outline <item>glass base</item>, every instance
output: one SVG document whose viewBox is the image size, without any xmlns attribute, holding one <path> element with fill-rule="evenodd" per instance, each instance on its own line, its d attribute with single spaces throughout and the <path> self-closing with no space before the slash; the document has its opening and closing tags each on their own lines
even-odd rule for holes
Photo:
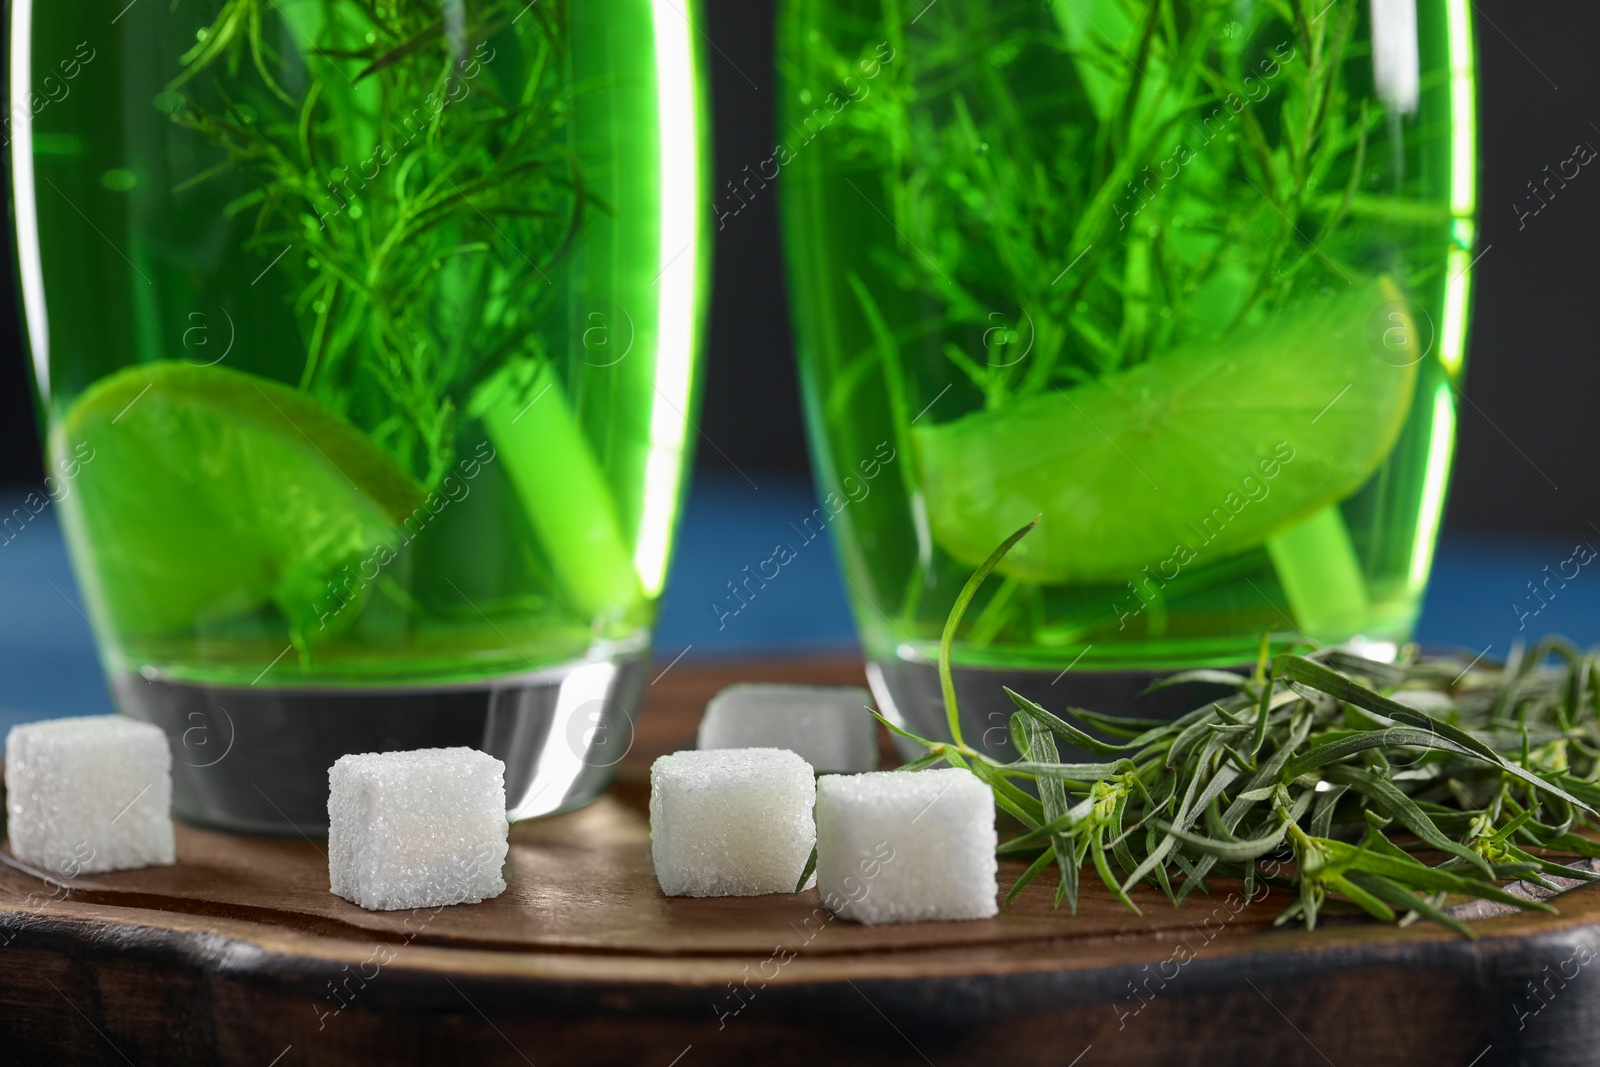
<svg viewBox="0 0 1600 1067">
<path fill-rule="evenodd" d="M 167 733 L 173 753 L 173 813 L 183 821 L 233 831 L 278 835 L 326 835 L 329 769 L 344 754 L 458 746 L 477 748 L 505 762 L 508 815 L 512 820 L 577 808 L 597 798 L 630 746 L 648 675 L 648 651 L 606 660 L 583 660 L 472 685 L 359 688 L 279 688 L 226 686 L 122 673 L 111 677 L 113 696 L 122 713 L 157 725 Z"/>
<path fill-rule="evenodd" d="M 1145 694 L 1149 685 L 1176 672 L 1148 670 L 1098 671 L 955 666 L 952 671 L 965 744 L 1001 760 L 1017 759 L 1006 725 L 1016 708 L 1002 687 L 1007 687 L 1058 714 L 1067 707 L 1081 707 L 1102 713 L 1157 718 L 1175 718 L 1209 701 L 1234 693 L 1230 687 L 1203 683 L 1187 683 Z M 936 664 L 882 659 L 867 663 L 869 682 L 883 717 L 909 731 L 932 740 L 950 740 Z M 1102 758 L 1056 739 L 1064 762 L 1091 762 Z M 902 758 L 909 759 L 925 754 L 918 745 L 898 736 L 893 739 Z"/>
</svg>

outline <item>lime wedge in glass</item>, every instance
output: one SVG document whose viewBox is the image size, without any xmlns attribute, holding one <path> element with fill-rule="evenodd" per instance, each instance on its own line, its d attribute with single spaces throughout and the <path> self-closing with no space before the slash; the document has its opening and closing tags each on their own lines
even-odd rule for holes
<svg viewBox="0 0 1600 1067">
<path fill-rule="evenodd" d="M 56 457 L 74 456 L 81 466 L 63 509 L 78 560 L 92 562 L 83 578 L 90 600 L 120 635 L 158 636 L 191 632 L 199 626 L 276 604 L 298 636 L 311 632 L 330 603 L 329 578 L 348 564 L 360 564 L 401 539 L 396 524 L 419 505 L 423 492 L 401 467 L 353 426 L 305 394 L 275 382 L 222 368 L 163 362 L 126 368 L 92 385 L 55 426 L 50 447 Z"/>
<path fill-rule="evenodd" d="M 1087 385 L 1040 394 L 999 410 L 977 412 L 944 424 L 912 427 L 917 466 L 934 540 L 961 562 L 976 566 L 1018 527 L 1040 514 L 1041 524 L 1002 564 L 1002 571 L 1034 582 L 1120 582 L 1173 556 L 1180 544 L 1208 562 L 1252 546 L 1356 491 L 1393 448 L 1413 397 L 1418 360 L 1397 360 L 1392 349 L 1376 355 L 1368 340 L 1368 321 L 1401 298 L 1392 281 L 1380 279 L 1302 306 L 1216 345 L 1180 350 Z"/>
</svg>

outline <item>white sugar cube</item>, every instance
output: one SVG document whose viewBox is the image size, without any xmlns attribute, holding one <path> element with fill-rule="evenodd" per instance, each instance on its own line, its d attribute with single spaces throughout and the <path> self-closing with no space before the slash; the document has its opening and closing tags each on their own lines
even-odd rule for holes
<svg viewBox="0 0 1600 1067">
<path fill-rule="evenodd" d="M 708 704 L 699 727 L 697 746 L 701 750 L 759 747 L 785 748 L 798 754 L 820 772 L 851 772 L 875 770 L 878 760 L 876 722 L 866 709 L 872 705 L 869 691 L 859 687 L 771 684 L 738 684 L 719 691 Z"/>
<path fill-rule="evenodd" d="M 817 793 L 812 768 L 792 751 L 769 748 L 683 751 L 657 759 L 651 769 L 650 820 L 654 868 L 663 893 L 672 896 L 747 896 L 794 891 L 816 840 L 813 809 Z"/>
<path fill-rule="evenodd" d="M 20 859 L 46 869 L 53 877 L 72 878 L 79 874 L 172 864 L 175 859 L 174 832 L 170 814 L 172 757 L 164 731 L 151 724 L 116 715 L 53 720 L 11 727 L 5 742 L 8 829 L 12 853 Z"/>
<path fill-rule="evenodd" d="M 467 747 L 342 756 L 329 771 L 329 868 L 331 892 L 369 910 L 390 910 L 474 903 L 499 895 L 507 887 L 501 873 L 509 848 L 503 762 Z"/>
<path fill-rule="evenodd" d="M 995 808 L 992 790 L 967 770 L 951 768 L 916 772 L 878 772 L 856 775 L 825 775 L 818 780 L 817 825 L 817 884 L 825 906 L 842 917 L 869 924 L 878 923 L 988 918 L 998 913 Z"/>
</svg>

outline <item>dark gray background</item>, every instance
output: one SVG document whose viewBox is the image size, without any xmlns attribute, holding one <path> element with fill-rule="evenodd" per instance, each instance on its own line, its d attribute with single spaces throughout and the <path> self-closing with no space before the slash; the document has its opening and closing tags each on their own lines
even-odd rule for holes
<svg viewBox="0 0 1600 1067">
<path fill-rule="evenodd" d="M 1446 527 L 1511 533 L 1576 534 L 1600 526 L 1600 420 L 1595 411 L 1600 383 L 1594 336 L 1595 306 L 1600 303 L 1600 171 L 1588 168 L 1520 232 L 1513 205 L 1544 166 L 1568 158 L 1578 141 L 1600 146 L 1600 69 L 1593 52 L 1600 35 L 1600 5 L 1588 2 L 1474 2 L 1482 92 L 1482 255 L 1456 472 Z M 707 383 L 698 470 L 737 478 L 733 464 L 756 478 L 808 475 L 778 242 L 774 197 L 758 198 L 718 235 Z M 775 86 L 772 67 L 773 0 L 708 0 L 698 28 L 707 41 L 714 89 L 717 186 L 771 153 Z M 40 472 L 38 445 L 14 300 L 0 300 L 0 485 L 38 483 Z M 9 254 L 0 267 L 12 290 Z"/>
</svg>

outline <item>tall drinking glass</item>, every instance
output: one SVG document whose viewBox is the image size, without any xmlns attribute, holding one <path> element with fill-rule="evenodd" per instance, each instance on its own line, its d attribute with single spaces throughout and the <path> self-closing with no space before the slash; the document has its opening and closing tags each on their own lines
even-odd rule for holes
<svg viewBox="0 0 1600 1067">
<path fill-rule="evenodd" d="M 175 748 L 175 808 L 188 820 L 276 833 L 325 827 L 327 767 L 342 753 L 470 744 L 504 759 L 513 818 L 571 807 L 593 798 L 628 745 L 681 502 L 698 384 L 703 281 L 707 268 L 703 107 L 692 4 L 671 0 L 205 0 L 117 5 L 42 5 L 12 4 L 9 139 L 18 274 L 52 480 L 75 567 L 118 707 L 166 728 Z"/>
<path fill-rule="evenodd" d="M 764 176 L 779 182 L 811 440 L 825 503 L 817 516 L 836 533 L 879 700 L 931 736 L 943 731 L 934 666 L 940 630 L 965 579 L 1013 530 L 1041 517 L 970 607 L 952 653 L 970 736 L 1004 747 L 1005 681 L 1047 700 L 1125 703 L 1159 671 L 1252 662 L 1262 641 L 1356 642 L 1379 657 L 1410 637 L 1429 570 L 1450 467 L 1475 239 L 1475 93 L 1470 5 L 1463 0 L 784 0 L 781 18 L 779 143 Z M 893 476 L 865 477 L 887 455 Z"/>
</svg>

